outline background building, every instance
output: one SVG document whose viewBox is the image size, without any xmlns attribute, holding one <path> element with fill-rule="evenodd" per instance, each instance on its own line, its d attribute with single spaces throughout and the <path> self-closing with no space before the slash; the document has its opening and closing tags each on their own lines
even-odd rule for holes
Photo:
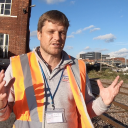
<svg viewBox="0 0 128 128">
<path fill-rule="evenodd" d="M 95 60 L 101 59 L 101 53 L 99 52 L 86 52 L 88 53 L 80 54 L 80 58 L 84 59 Z"/>
<path fill-rule="evenodd" d="M 32 0 L 0 0 L 0 61 L 3 65 L 3 61 L 9 59 L 9 57 L 16 55 L 27 53 L 29 50 L 29 23 L 31 8 L 30 9 L 31 1 Z"/>
<path fill-rule="evenodd" d="M 102 55 L 102 58 L 100 59 L 105 60 L 111 57 L 109 56 L 111 55 Z"/>
<path fill-rule="evenodd" d="M 113 65 L 121 65 L 119 64 L 123 65 L 126 64 L 124 65 L 128 65 L 128 60 L 122 57 L 115 57 L 111 58 L 110 55 L 103 55 L 99 52 L 86 52 L 88 53 L 81 54 L 80 53 L 79 58 L 82 59 L 87 63 L 94 64 L 95 62 L 99 63 L 102 62 L 107 63 Z"/>
<path fill-rule="evenodd" d="M 112 59 L 115 61 L 120 61 L 122 65 L 123 64 L 128 65 L 128 59 L 126 59 L 122 57 L 117 57 Z"/>
</svg>

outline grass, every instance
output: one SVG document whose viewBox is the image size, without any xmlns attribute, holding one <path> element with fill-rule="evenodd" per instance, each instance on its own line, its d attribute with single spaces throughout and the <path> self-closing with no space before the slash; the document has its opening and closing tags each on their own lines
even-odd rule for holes
<svg viewBox="0 0 128 128">
<path fill-rule="evenodd" d="M 115 78 L 115 77 L 119 75 L 120 76 L 120 80 L 123 80 L 125 82 L 123 83 L 128 83 L 128 75 L 124 75 L 123 72 L 115 72 L 110 69 L 107 69 L 103 71 L 98 71 L 92 70 L 88 72 L 89 79 L 90 78 L 96 78 L 103 79 L 114 80 Z M 128 74 L 128 71 L 127 72 Z"/>
</svg>

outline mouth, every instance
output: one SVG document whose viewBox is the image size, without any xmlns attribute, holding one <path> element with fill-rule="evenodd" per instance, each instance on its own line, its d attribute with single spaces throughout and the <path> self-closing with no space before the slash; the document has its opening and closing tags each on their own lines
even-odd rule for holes
<svg viewBox="0 0 128 128">
<path fill-rule="evenodd" d="M 52 44 L 56 46 L 61 45 L 59 44 Z"/>
<path fill-rule="evenodd" d="M 52 44 L 54 47 L 61 47 L 63 45 L 60 43 L 56 43 Z"/>
</svg>

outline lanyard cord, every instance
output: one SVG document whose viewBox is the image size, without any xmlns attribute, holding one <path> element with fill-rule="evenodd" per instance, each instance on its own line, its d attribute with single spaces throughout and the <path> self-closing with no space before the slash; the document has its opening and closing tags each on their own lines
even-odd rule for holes
<svg viewBox="0 0 128 128">
<path fill-rule="evenodd" d="M 41 69 L 42 74 L 44 78 L 44 80 L 47 86 L 50 93 L 51 101 L 51 103 L 54 110 L 55 108 L 54 101 L 54 97 L 57 91 L 61 81 L 63 75 L 64 69 L 63 70 L 61 74 L 61 76 L 55 91 L 52 97 L 52 94 L 49 87 L 46 77 L 42 68 L 41 64 L 39 62 L 39 65 Z"/>
</svg>

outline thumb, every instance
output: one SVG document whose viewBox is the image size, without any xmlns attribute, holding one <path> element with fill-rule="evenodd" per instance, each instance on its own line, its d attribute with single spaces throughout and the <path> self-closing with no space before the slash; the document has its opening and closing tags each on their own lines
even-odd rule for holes
<svg viewBox="0 0 128 128">
<path fill-rule="evenodd" d="M 13 85 L 15 81 L 15 77 L 13 77 L 9 82 L 7 86 L 8 89 L 10 89 Z"/>
<path fill-rule="evenodd" d="M 97 84 L 98 84 L 100 90 L 104 88 L 100 80 L 97 80 Z"/>
</svg>

